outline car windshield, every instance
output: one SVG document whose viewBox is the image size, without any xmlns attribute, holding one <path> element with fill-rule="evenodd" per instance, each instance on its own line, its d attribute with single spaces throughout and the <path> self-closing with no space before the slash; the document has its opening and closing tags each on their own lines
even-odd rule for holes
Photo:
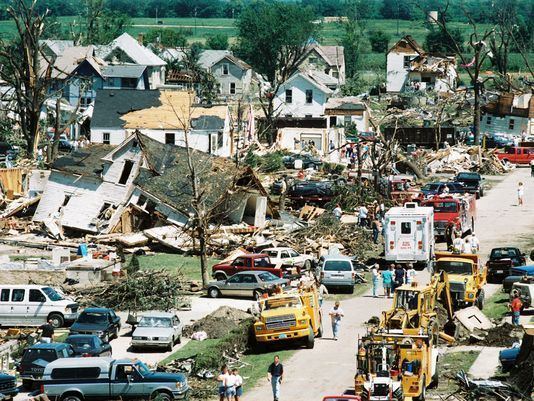
<svg viewBox="0 0 534 401">
<path fill-rule="evenodd" d="M 295 296 L 296 297 L 278 297 L 265 300 L 264 305 L 265 303 L 265 310 L 269 310 L 286 307 L 301 307 L 302 305 L 300 298 Z"/>
<path fill-rule="evenodd" d="M 350 261 L 337 260 L 333 260 L 331 261 L 327 260 L 324 264 L 323 270 L 326 271 L 351 271 L 352 269 L 352 265 Z"/>
<path fill-rule="evenodd" d="M 257 276 L 261 279 L 259 280 L 266 282 L 275 281 L 279 279 L 279 277 L 278 277 L 273 274 L 269 272 L 263 272 L 265 273 L 261 273 Z"/>
<path fill-rule="evenodd" d="M 433 207 L 435 212 L 456 212 L 459 205 L 455 202 L 435 202 L 428 205 L 434 206 Z"/>
<path fill-rule="evenodd" d="M 80 315 L 77 320 L 78 323 L 103 324 L 108 322 L 107 314 L 99 312 L 89 312 L 85 311 L 80 314 Z"/>
<path fill-rule="evenodd" d="M 94 337 L 66 337 L 68 338 L 64 341 L 67 343 L 71 344 L 73 347 L 78 348 L 91 349 L 96 347 L 96 341 Z"/>
<path fill-rule="evenodd" d="M 153 327 L 166 328 L 170 328 L 172 325 L 171 319 L 166 317 L 155 317 L 143 316 L 139 322 L 138 327 Z"/>
<path fill-rule="evenodd" d="M 451 261 L 438 261 L 436 265 L 438 272 L 443 271 L 450 274 L 471 275 L 472 273 L 472 267 L 471 263 L 467 262 Z"/>
<path fill-rule="evenodd" d="M 64 300 L 63 296 L 60 294 L 54 289 L 50 287 L 43 287 L 41 289 L 51 301 L 59 301 Z"/>
<path fill-rule="evenodd" d="M 493 249 L 490 256 L 491 259 L 508 258 L 514 257 L 518 256 L 516 250 L 514 249 Z"/>
<path fill-rule="evenodd" d="M 35 361 L 39 359 L 42 359 L 48 362 L 51 362 L 57 359 L 56 351 L 52 349 L 33 349 L 29 348 L 31 349 L 27 349 L 22 358 L 22 361 Z"/>
<path fill-rule="evenodd" d="M 137 361 L 135 365 L 137 369 L 141 375 L 145 376 L 151 373 L 152 373 L 148 367 L 142 362 L 141 361 Z"/>
</svg>

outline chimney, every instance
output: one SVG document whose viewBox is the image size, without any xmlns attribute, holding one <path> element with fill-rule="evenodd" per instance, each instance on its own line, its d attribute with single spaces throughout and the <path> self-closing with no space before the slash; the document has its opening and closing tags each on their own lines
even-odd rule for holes
<svg viewBox="0 0 534 401">
<path fill-rule="evenodd" d="M 138 43 L 142 46 L 143 46 L 143 33 L 139 33 L 137 39 Z"/>
</svg>

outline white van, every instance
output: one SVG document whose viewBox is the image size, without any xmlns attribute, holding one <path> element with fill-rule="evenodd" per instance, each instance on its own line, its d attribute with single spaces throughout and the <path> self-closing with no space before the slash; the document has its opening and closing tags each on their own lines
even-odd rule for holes
<svg viewBox="0 0 534 401">
<path fill-rule="evenodd" d="M 54 288 L 44 285 L 0 285 L 0 326 L 14 327 L 19 326 L 39 326 L 51 319 L 53 327 L 63 327 L 66 321 L 74 321 L 78 316 L 78 304 L 71 299 L 66 297 Z"/>
<path fill-rule="evenodd" d="M 416 203 L 405 203 L 404 207 L 392 207 L 385 215 L 385 228 L 384 232 L 385 248 L 385 260 L 389 262 L 404 263 L 410 262 L 428 266 L 431 262 L 434 255 L 434 213 L 432 207 L 419 207 Z"/>
</svg>

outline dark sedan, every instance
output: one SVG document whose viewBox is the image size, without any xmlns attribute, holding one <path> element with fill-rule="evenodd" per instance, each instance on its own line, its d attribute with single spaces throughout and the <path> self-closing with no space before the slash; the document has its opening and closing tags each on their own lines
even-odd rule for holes
<svg viewBox="0 0 534 401">
<path fill-rule="evenodd" d="M 101 356 L 103 357 L 112 355 L 112 349 L 110 343 L 104 343 L 98 336 L 94 335 L 85 335 L 71 335 L 66 338 L 65 343 L 70 344 L 74 351 L 74 356 L 89 357 L 97 357 Z"/>
<path fill-rule="evenodd" d="M 463 194 L 467 192 L 465 187 L 461 183 L 455 182 L 432 182 L 434 183 L 429 183 L 425 185 L 421 188 L 421 191 L 425 197 L 430 196 L 443 194 L 446 188 L 448 188 L 448 193 L 453 194 Z"/>
<path fill-rule="evenodd" d="M 300 155 L 292 155 L 283 157 L 283 163 L 286 168 L 291 169 L 295 168 L 295 160 L 302 160 L 302 168 L 305 169 L 311 168 L 316 170 L 320 168 L 323 164 L 321 160 L 311 155 L 302 154 Z"/>
<path fill-rule="evenodd" d="M 96 335 L 101 338 L 104 342 L 108 342 L 113 338 L 117 338 L 121 327 L 120 318 L 116 315 L 114 311 L 108 308 L 86 308 L 79 316 L 70 329 L 70 335 L 81 334 L 85 334 Z"/>
<path fill-rule="evenodd" d="M 227 296 L 250 297 L 257 299 L 261 298 L 262 294 L 273 288 L 277 285 L 284 286 L 288 285 L 289 280 L 280 278 L 269 272 L 261 271 L 245 271 L 237 273 L 228 279 L 210 283 L 208 287 L 208 296 L 212 298 L 216 298 L 222 295 Z"/>
</svg>

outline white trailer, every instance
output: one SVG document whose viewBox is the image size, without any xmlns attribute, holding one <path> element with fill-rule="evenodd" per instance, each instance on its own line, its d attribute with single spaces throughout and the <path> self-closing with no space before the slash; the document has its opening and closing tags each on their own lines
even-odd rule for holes
<svg viewBox="0 0 534 401">
<path fill-rule="evenodd" d="M 412 263 L 425 266 L 429 266 L 434 255 L 434 212 L 432 207 L 420 207 L 415 203 L 410 202 L 401 207 L 393 207 L 385 214 L 385 258 L 387 262 L 404 263 Z"/>
</svg>

